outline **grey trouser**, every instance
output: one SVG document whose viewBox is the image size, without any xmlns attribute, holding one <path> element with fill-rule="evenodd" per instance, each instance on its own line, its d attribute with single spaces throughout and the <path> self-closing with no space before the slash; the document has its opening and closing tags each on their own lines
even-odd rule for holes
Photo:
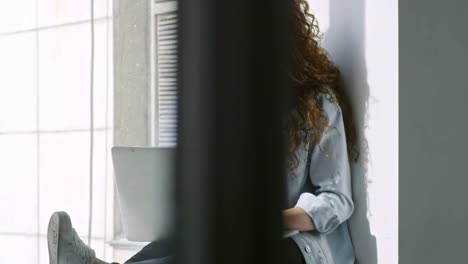
<svg viewBox="0 0 468 264">
<path fill-rule="evenodd" d="M 174 263 L 173 257 L 174 251 L 172 244 L 167 241 L 156 241 L 149 244 L 145 247 L 139 252 L 127 261 L 125 264 L 170 264 Z M 304 258 L 300 250 L 292 239 L 288 238 L 282 240 L 283 242 L 282 246 L 285 254 L 285 263 L 290 264 L 305 264 Z"/>
<path fill-rule="evenodd" d="M 146 246 L 140 251 L 135 255 L 125 262 L 125 264 L 168 264 L 173 263 L 173 258 L 171 257 L 173 254 L 173 247 L 171 242 L 167 240 L 163 240 L 157 241 L 152 242 Z"/>
</svg>

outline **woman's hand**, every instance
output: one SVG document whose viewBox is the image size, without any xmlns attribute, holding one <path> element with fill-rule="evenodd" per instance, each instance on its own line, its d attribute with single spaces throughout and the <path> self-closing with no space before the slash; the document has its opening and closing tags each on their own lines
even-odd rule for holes
<svg viewBox="0 0 468 264">
<path fill-rule="evenodd" d="M 310 231 L 315 230 L 315 226 L 312 219 L 311 218 L 306 212 L 304 209 L 296 207 L 297 208 L 293 208 L 287 209 L 282 211 L 283 219 L 284 224 L 286 229 L 302 231 Z"/>
</svg>

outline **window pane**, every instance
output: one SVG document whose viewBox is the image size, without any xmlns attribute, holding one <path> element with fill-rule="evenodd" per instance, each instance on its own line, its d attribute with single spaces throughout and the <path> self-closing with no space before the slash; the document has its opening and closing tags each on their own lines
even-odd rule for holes
<svg viewBox="0 0 468 264">
<path fill-rule="evenodd" d="M 106 202 L 105 198 L 106 184 L 106 178 L 108 171 L 108 166 L 107 161 L 111 160 L 111 156 L 105 156 L 110 154 L 110 150 L 106 150 L 106 133 L 110 134 L 110 131 L 100 131 L 95 133 L 94 140 L 93 185 L 93 208 L 92 237 L 104 238 L 106 225 L 105 221 L 106 211 Z M 112 145 L 108 144 L 107 148 L 110 149 Z M 107 215 L 107 217 L 112 218 L 112 215 Z M 113 177 L 112 173 L 109 177 Z"/>
<path fill-rule="evenodd" d="M 48 222 L 51 215 L 54 211 L 66 211 L 70 216 L 77 232 L 82 236 L 87 234 L 88 226 L 89 194 L 89 136 L 88 132 L 71 132 L 67 133 L 42 134 L 40 142 L 40 199 L 41 203 L 40 214 L 40 232 L 46 235 Z"/>
<path fill-rule="evenodd" d="M 40 124 L 40 130 L 56 130 L 89 128 L 90 122 L 90 90 L 90 37 L 89 24 L 81 24 L 40 31 L 39 36 L 40 72 L 39 76 Z M 107 50 L 105 38 L 106 22 L 96 23 L 95 78 L 94 94 L 95 98 L 95 127 L 105 127 L 106 66 L 105 57 Z"/>
<path fill-rule="evenodd" d="M 31 234 L 37 232 L 37 161 L 37 138 L 33 133 L 28 135 L 0 135 L 0 177 L 1 181 L 0 188 L 0 212 L 2 212 L 2 217 L 0 217 L 0 232 L 26 233 Z M 1 261 L 0 263 L 6 263 Z"/>
<path fill-rule="evenodd" d="M 111 42 L 110 37 L 111 39 L 112 23 L 108 21 L 103 21 L 95 24 L 95 55 L 94 62 L 95 60 L 94 85 L 94 117 L 95 127 L 106 127 L 106 102 L 108 105 L 108 114 L 110 114 L 112 108 L 110 107 L 113 101 L 112 92 L 112 74 L 110 64 L 112 63 Z M 108 116 L 107 121 L 108 123 L 112 123 L 112 116 Z M 107 36 L 106 30 L 109 30 L 109 36 Z"/>
<path fill-rule="evenodd" d="M 0 3 L 0 33 L 11 32 L 28 29 L 35 27 L 36 17 L 36 0 L 2 0 Z"/>
<path fill-rule="evenodd" d="M 0 37 L 0 107 L 0 132 L 13 131 L 30 131 L 36 129 L 36 41 L 34 33 L 17 34 Z"/>
<path fill-rule="evenodd" d="M 85 0 L 38 0 L 38 19 L 39 27 L 58 25 L 66 23 L 89 20 L 90 18 L 90 0 Z M 112 0 L 95 0 L 95 7 L 94 14 L 95 18 L 105 17 L 107 14 L 107 4 Z"/>
<path fill-rule="evenodd" d="M 86 236 L 88 228 L 89 198 L 89 132 L 71 132 L 65 133 L 42 134 L 41 137 L 40 155 L 41 153 L 40 167 L 41 177 L 40 181 L 41 199 L 41 233 L 45 234 L 49 217 L 55 211 L 65 211 L 69 213 L 72 218 L 74 225 L 81 236 Z M 106 211 L 105 197 L 106 183 L 106 176 L 109 169 L 105 164 L 110 161 L 109 150 L 106 151 L 106 133 L 110 133 L 110 131 L 95 131 L 94 144 L 93 183 L 93 208 L 92 237 L 100 238 L 104 238 L 106 225 L 105 221 Z M 113 217 L 110 214 L 106 217 Z"/>
<path fill-rule="evenodd" d="M 19 236 L 10 236 L 0 235 L 0 246 L 1 250 L 0 259 L 0 263 L 4 263 L 6 264 L 13 263 L 17 264 L 36 263 L 38 262 L 37 241 L 38 238 L 30 236 L 29 237 Z"/>
<path fill-rule="evenodd" d="M 47 238 L 45 237 L 40 237 L 39 240 L 39 259 L 35 261 L 39 263 L 37 264 L 50 264 L 49 259 L 48 249 Z"/>
</svg>

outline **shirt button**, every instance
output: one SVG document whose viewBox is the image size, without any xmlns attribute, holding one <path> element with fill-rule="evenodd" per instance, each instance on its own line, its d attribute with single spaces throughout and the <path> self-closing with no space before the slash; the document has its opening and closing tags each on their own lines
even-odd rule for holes
<svg viewBox="0 0 468 264">
<path fill-rule="evenodd" d="M 308 253 L 312 252 L 311 251 L 311 249 L 309 245 L 306 245 L 305 247 L 305 251 Z"/>
</svg>

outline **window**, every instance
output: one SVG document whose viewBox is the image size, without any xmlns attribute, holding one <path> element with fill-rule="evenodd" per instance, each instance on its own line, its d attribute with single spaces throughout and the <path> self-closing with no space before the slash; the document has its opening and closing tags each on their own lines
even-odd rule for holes
<svg viewBox="0 0 468 264">
<path fill-rule="evenodd" d="M 76 230 L 83 239 L 87 241 L 89 200 L 90 130 L 90 1 L 42 0 L 23 0 L 19 1 L 0 1 L 0 121 L 0 209 L 1 213 L 0 222 L 0 263 L 49 263 L 46 238 L 48 220 L 53 211 L 64 210 L 71 215 Z M 113 208 L 113 186 L 111 162 L 109 149 L 112 144 L 113 129 L 112 50 L 112 0 L 95 0 L 95 55 L 94 94 L 94 156 L 93 215 L 91 244 L 99 258 L 110 259 L 113 249 L 104 242 L 112 236 Z"/>
</svg>

